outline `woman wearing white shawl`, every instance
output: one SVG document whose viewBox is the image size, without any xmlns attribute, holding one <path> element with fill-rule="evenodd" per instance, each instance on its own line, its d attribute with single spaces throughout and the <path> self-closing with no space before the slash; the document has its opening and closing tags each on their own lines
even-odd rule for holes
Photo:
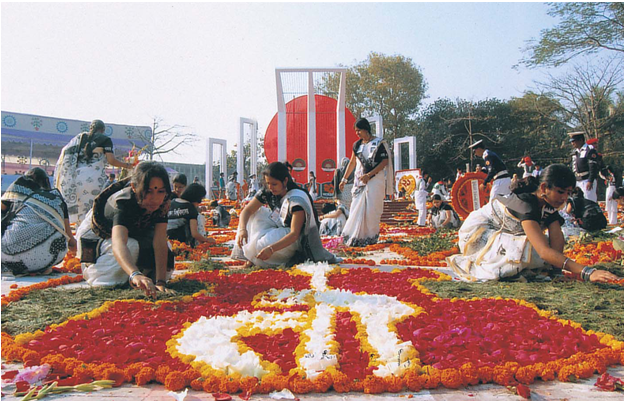
<svg viewBox="0 0 624 401">
<path fill-rule="evenodd" d="M 349 246 L 364 246 L 377 243 L 379 237 L 381 217 L 383 212 L 385 194 L 393 195 L 394 179 L 389 147 L 385 141 L 372 135 L 370 123 L 364 118 L 360 118 L 355 124 L 355 131 L 360 139 L 354 143 L 352 155 L 344 176 L 348 177 L 355 168 L 355 178 L 352 192 L 353 198 L 350 210 L 350 217 L 345 226 L 342 234 L 344 243 Z M 346 181 L 343 177 L 338 189 L 343 190 Z"/>
<path fill-rule="evenodd" d="M 309 260 L 317 262 L 337 263 L 341 260 L 323 248 L 318 229 L 318 222 L 311 199 L 307 191 L 299 189 L 292 179 L 285 164 L 280 162 L 272 162 L 264 172 L 267 188 L 262 189 L 245 207 L 241 213 L 235 246 L 231 258 L 248 260 L 248 264 L 262 267 L 274 267 L 282 265 L 291 265 Z"/>
</svg>

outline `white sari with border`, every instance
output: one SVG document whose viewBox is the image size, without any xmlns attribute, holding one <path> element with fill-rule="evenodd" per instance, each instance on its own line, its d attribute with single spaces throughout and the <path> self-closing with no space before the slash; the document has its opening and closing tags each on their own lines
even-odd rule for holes
<svg viewBox="0 0 624 401">
<path fill-rule="evenodd" d="M 393 195 L 394 189 L 394 178 L 390 148 L 385 141 L 379 138 L 375 138 L 368 143 L 363 145 L 362 154 L 367 160 L 372 161 L 383 144 L 388 154 L 388 165 L 365 184 L 360 179 L 365 173 L 365 169 L 359 157 L 356 157 L 356 166 L 350 211 L 350 216 L 345 225 L 342 233 L 344 245 L 360 247 L 378 243 L 381 217 L 383 213 L 385 194 Z"/>
<path fill-rule="evenodd" d="M 550 265 L 539 256 L 529 241 L 522 228 L 520 220 L 512 215 L 508 210 L 498 199 L 494 199 L 478 210 L 471 212 L 458 232 L 460 249 L 461 253 L 447 258 L 448 265 L 461 278 L 466 281 L 477 281 L 498 280 L 502 278 L 515 276 L 525 270 L 532 270 L 536 274 L 545 269 L 549 269 Z"/>
<path fill-rule="evenodd" d="M 299 189 L 292 189 L 282 198 L 280 207 L 272 211 L 267 207 L 261 207 L 252 215 L 247 223 L 247 231 L 249 235 L 247 243 L 241 248 L 235 245 L 231 256 L 236 259 L 245 259 L 251 261 L 255 266 L 264 267 L 273 267 L 311 260 L 315 262 L 325 261 L 331 263 L 337 263 L 341 260 L 323 248 L 314 216 L 312 206 L 306 193 Z M 275 251 L 268 260 L 261 260 L 256 257 L 261 250 L 280 240 L 290 232 L 290 226 L 286 224 L 288 217 L 292 217 L 292 209 L 295 205 L 303 208 L 305 215 L 305 222 L 299 239 L 285 248 Z"/>
</svg>

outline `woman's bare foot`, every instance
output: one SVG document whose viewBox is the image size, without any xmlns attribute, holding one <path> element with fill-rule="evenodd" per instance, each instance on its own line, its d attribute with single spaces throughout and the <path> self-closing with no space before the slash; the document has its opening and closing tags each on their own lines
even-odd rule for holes
<svg viewBox="0 0 624 401">
<path fill-rule="evenodd" d="M 254 266 L 252 262 L 251 261 L 247 261 L 242 267 L 242 268 L 247 269 L 252 268 Z"/>
</svg>

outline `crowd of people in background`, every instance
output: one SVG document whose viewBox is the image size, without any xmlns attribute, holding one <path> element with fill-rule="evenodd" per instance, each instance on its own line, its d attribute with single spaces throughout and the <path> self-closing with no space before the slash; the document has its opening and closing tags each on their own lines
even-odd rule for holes
<svg viewBox="0 0 624 401">
<path fill-rule="evenodd" d="M 203 243 L 214 244 L 214 239 L 207 237 L 205 217 L 199 207 L 208 192 L 196 176 L 190 186 L 185 174 L 177 174 L 171 181 L 165 168 L 157 162 L 123 162 L 114 157 L 112 140 L 104 134 L 106 124 L 95 119 L 88 130 L 73 138 L 63 149 L 57 164 L 52 187 L 45 171 L 33 168 L 12 184 L 2 198 L 2 267 L 16 274 L 47 273 L 70 251 L 78 251 L 86 281 L 93 285 L 109 286 L 128 283 L 149 295 L 168 291 L 167 282 L 173 270 L 173 256 L 167 240 L 175 240 L 193 247 Z M 435 182 L 428 172 L 421 171 L 411 195 L 418 214 L 416 225 L 442 229 L 459 229 L 460 254 L 449 258 L 449 264 L 459 276 L 469 280 L 489 280 L 521 275 L 529 278 L 553 267 L 571 271 L 590 281 L 606 281 L 615 277 L 610 273 L 581 265 L 563 255 L 565 226 L 571 225 L 591 232 L 617 224 L 618 205 L 624 205 L 624 184 L 611 166 L 604 166 L 595 141 L 586 141 L 583 132 L 569 133 L 572 148 L 571 168 L 552 164 L 543 170 L 527 155 L 517 163 L 522 178 L 508 169 L 504 161 L 480 139 L 467 148 L 486 166 L 477 165 L 475 172 L 483 173 L 480 189 L 485 192 L 489 189 L 489 201 L 462 221 L 452 206 L 452 177 L 444 177 Z M 240 185 L 237 170 L 227 177 L 221 172 L 215 184 L 217 198 L 210 203 L 210 218 L 214 227 L 230 227 L 231 213 L 221 200 L 243 204 L 231 257 L 245 260 L 248 266 L 271 267 L 296 264 L 308 260 L 334 263 L 341 260 L 324 248 L 320 236 L 340 236 L 346 246 L 364 246 L 376 243 L 379 238 L 381 218 L 387 196 L 394 196 L 394 176 L 390 147 L 384 140 L 373 135 L 369 121 L 360 117 L 353 126 L 359 140 L 352 144 L 351 157 L 342 159 L 334 172 L 332 200 L 324 203 L 320 216 L 313 204 L 321 195 L 314 171 L 310 171 L 306 185 L 299 185 L 293 177 L 290 162 L 273 162 L 258 176 L 253 174 Z M 605 181 L 607 218 L 597 201 L 597 179 Z M 126 179 L 105 173 L 106 164 L 132 171 Z M 455 182 L 466 174 L 458 167 Z M 76 237 L 72 234 L 71 223 L 76 226 Z"/>
</svg>

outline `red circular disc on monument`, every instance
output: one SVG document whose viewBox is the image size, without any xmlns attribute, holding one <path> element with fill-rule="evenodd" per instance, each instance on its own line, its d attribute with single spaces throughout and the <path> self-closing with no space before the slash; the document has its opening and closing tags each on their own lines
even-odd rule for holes
<svg viewBox="0 0 624 401">
<path fill-rule="evenodd" d="M 307 131 L 308 122 L 307 105 L 307 94 L 289 101 L 286 105 L 286 122 L 287 142 L 286 157 L 289 162 L 297 161 L 297 168 L 293 170 L 293 178 L 300 183 L 307 183 L 309 171 L 314 171 L 318 183 L 328 182 L 332 180 L 335 167 L 341 162 L 336 160 L 337 142 L 337 123 L 336 118 L 337 100 L 323 95 L 315 95 L 316 123 L 316 166 L 309 166 L 307 155 L 307 146 L 308 142 Z M 264 140 L 264 149 L 268 163 L 278 161 L 277 136 L 277 113 L 271 121 L 267 128 Z M 358 138 L 353 127 L 355 122 L 355 116 L 345 107 L 345 148 L 346 158 L 351 156 L 353 144 Z"/>
<path fill-rule="evenodd" d="M 488 202 L 489 192 L 480 189 L 480 185 L 484 182 L 487 176 L 486 174 L 481 172 L 477 173 L 472 172 L 466 174 L 460 178 L 453 184 L 451 193 L 452 197 L 452 205 L 456 212 L 464 219 L 473 211 L 483 206 Z M 479 205 L 478 208 L 474 206 Z"/>
</svg>

